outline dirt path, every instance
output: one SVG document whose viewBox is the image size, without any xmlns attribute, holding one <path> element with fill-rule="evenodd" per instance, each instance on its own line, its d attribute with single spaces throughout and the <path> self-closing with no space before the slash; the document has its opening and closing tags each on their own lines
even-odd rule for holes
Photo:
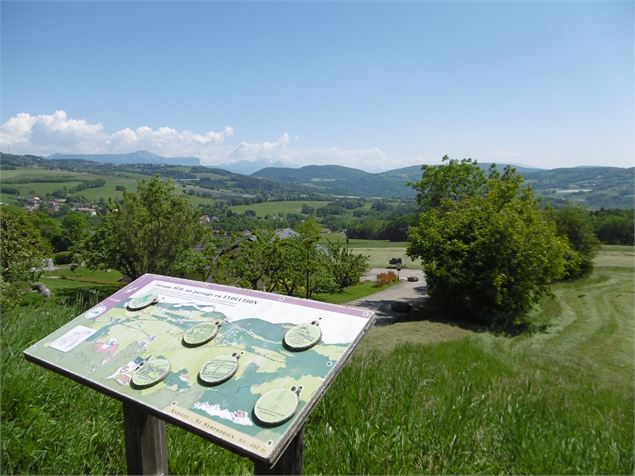
<svg viewBox="0 0 635 476">
<path fill-rule="evenodd" d="M 377 325 L 386 324 L 394 322 L 405 315 L 404 313 L 396 312 L 392 309 L 396 303 L 408 303 L 411 307 L 416 307 L 418 302 L 421 302 L 427 295 L 425 277 L 421 270 L 408 269 L 399 271 L 400 279 L 400 283 L 384 290 L 357 300 L 352 301 L 346 304 L 348 305 L 360 307 L 374 311 L 376 315 Z M 395 269 L 372 268 L 365 277 L 367 279 L 373 279 L 377 274 L 391 271 L 395 273 Z M 407 278 L 412 276 L 418 278 L 418 281 L 413 282 L 407 281 Z"/>
</svg>

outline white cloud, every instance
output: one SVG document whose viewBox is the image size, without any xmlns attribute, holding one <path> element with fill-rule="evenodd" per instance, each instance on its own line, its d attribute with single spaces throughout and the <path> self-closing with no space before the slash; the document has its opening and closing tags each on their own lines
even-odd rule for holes
<svg viewBox="0 0 635 476">
<path fill-rule="evenodd" d="M 328 165 L 333 164 L 361 168 L 365 170 L 383 170 L 386 166 L 386 155 L 380 148 L 362 149 L 343 149 L 335 147 L 325 148 L 300 148 L 296 149 L 291 147 L 289 134 L 285 132 L 277 141 L 254 143 L 243 142 L 231 152 L 230 159 L 237 161 L 262 161 L 271 163 L 280 162 L 292 167 L 300 167 L 306 165 Z"/>
<path fill-rule="evenodd" d="M 84 120 L 69 119 L 65 111 L 57 111 L 50 115 L 42 115 L 32 116 L 27 113 L 21 113 L 7 120 L 0 128 L 0 147 L 4 150 L 10 149 L 18 153 L 46 154 L 50 151 L 63 151 L 70 148 L 88 153 L 99 152 L 99 144 L 106 140 L 107 136 L 104 132 L 102 124 L 91 124 Z"/>
<path fill-rule="evenodd" d="M 512 159 L 523 158 L 524 154 L 518 152 L 505 150 L 506 149 L 502 149 L 491 153 L 492 156 L 507 159 Z"/>
<path fill-rule="evenodd" d="M 127 153 L 143 149 L 164 156 L 198 156 L 203 164 L 210 165 L 242 161 L 262 161 L 270 163 L 282 163 L 288 166 L 297 167 L 311 164 L 318 165 L 335 164 L 359 168 L 371 171 L 385 170 L 387 166 L 387 156 L 380 148 L 346 149 L 336 147 L 318 148 L 294 148 L 289 134 L 285 132 L 276 140 L 253 143 L 244 141 L 238 144 L 229 144 L 228 139 L 234 136 L 234 128 L 228 125 L 220 132 L 211 131 L 199 134 L 188 130 L 178 130 L 171 127 L 160 127 L 156 129 L 146 126 L 132 128 L 128 127 L 108 133 L 101 123 L 91 123 L 83 119 L 71 119 L 66 112 L 61 110 L 49 115 L 31 115 L 23 112 L 10 118 L 0 126 L 0 150 L 20 154 L 49 155 L 55 153 L 87 154 L 104 153 Z M 294 136 L 297 141 L 304 136 Z"/>
<path fill-rule="evenodd" d="M 278 140 L 271 142 L 267 141 L 259 143 L 253 143 L 243 142 L 234 149 L 230 154 L 230 158 L 234 160 L 253 161 L 262 160 L 269 161 L 280 161 L 286 163 L 292 159 L 292 153 L 289 148 L 290 139 L 288 133 L 284 132 Z"/>
<path fill-rule="evenodd" d="M 201 135 L 187 130 L 180 131 L 170 127 L 162 127 L 155 129 L 145 126 L 134 129 L 124 128 L 108 134 L 101 123 L 94 124 L 82 119 L 70 119 L 65 111 L 57 111 L 50 115 L 31 115 L 23 112 L 12 117 L 0 126 L 0 149 L 17 153 L 44 155 L 55 153 L 123 153 L 144 150 L 167 156 L 213 156 L 226 138 L 232 136 L 235 131 L 229 125 L 221 132 L 210 131 Z"/>
</svg>

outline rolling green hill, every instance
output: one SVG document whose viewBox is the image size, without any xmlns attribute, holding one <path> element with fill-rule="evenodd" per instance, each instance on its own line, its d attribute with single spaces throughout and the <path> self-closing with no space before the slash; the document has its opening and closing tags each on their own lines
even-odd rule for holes
<svg viewBox="0 0 635 476">
<path fill-rule="evenodd" d="M 82 195 L 91 200 L 120 196 L 121 191 L 114 188 L 119 184 L 129 190 L 134 189 L 138 180 L 157 174 L 177 180 L 180 190 L 194 198 L 197 203 L 220 199 L 234 200 L 234 203 L 269 200 L 330 200 L 334 196 L 346 196 L 408 199 L 415 197 L 415 192 L 408 184 L 421 178 L 421 166 L 413 166 L 377 173 L 370 173 L 357 169 L 335 165 L 307 166 L 301 168 L 267 167 L 249 176 L 211 167 L 150 163 L 122 164 L 102 163 L 60 156 L 56 159 L 44 159 L 34 156 L 18 156 L 3 153 L 0 161 L 3 195 L 6 187 L 17 189 L 21 195 L 33 193 L 44 194 L 63 189 L 81 188 L 91 180 L 102 179 L 106 182 L 103 186 L 92 186 L 68 193 Z M 597 167 L 546 169 L 516 168 L 530 187 L 546 201 L 557 205 L 574 202 L 591 209 L 608 208 L 632 208 L 635 200 L 635 168 Z M 486 170 L 492 164 L 484 163 L 480 166 Z"/>
<path fill-rule="evenodd" d="M 401 175 L 375 174 L 352 168 L 334 165 L 326 165 L 324 166 L 306 166 L 299 169 L 278 167 L 268 167 L 251 175 L 255 177 L 265 178 L 281 182 L 310 187 L 317 191 L 327 194 L 347 196 L 376 197 L 384 198 L 395 197 L 412 197 L 416 194 L 407 186 Z"/>
<path fill-rule="evenodd" d="M 608 208 L 632 208 L 635 198 L 635 168 L 599 167 L 581 167 L 552 169 L 548 170 L 517 167 L 517 172 L 522 175 L 527 185 L 533 188 L 537 195 L 556 205 L 571 201 L 591 209 Z M 288 168 L 266 168 L 252 175 L 284 183 L 301 185 L 313 188 L 327 194 L 383 197 L 412 197 L 416 193 L 406 184 L 421 179 L 421 166 L 412 166 L 374 174 L 351 168 L 330 165 L 328 166 L 308 166 L 296 169 Z M 487 169 L 493 164 L 481 163 L 481 168 Z M 504 166 L 497 164 L 500 169 Z"/>
</svg>

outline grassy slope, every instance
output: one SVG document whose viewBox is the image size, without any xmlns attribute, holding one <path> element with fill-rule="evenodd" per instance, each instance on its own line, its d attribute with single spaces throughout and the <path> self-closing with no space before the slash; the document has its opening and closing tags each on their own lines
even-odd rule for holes
<svg viewBox="0 0 635 476">
<path fill-rule="evenodd" d="M 512 337 L 479 332 L 443 323 L 424 321 L 376 328 L 311 415 L 306 428 L 305 469 L 307 473 L 351 474 L 426 473 L 633 473 L 633 268 L 631 259 L 620 267 L 600 267 L 588 279 L 554 286 L 555 299 L 545 301 L 535 312 L 536 320 L 554 319 L 545 332 Z M 80 310 L 46 307 L 2 317 L 2 473 L 123 473 L 125 469 L 119 403 L 24 361 L 19 353 L 31 343 L 54 330 Z M 249 461 L 237 457 L 179 429 L 168 426 L 170 472 L 178 474 L 244 474 L 251 470 Z M 400 345 L 406 336 L 412 344 Z"/>
<path fill-rule="evenodd" d="M 554 320 L 545 333 L 512 337 L 494 335 L 436 322 L 423 321 L 373 329 L 366 342 L 313 415 L 311 423 L 318 426 L 310 434 L 306 456 L 310 472 L 343 473 L 568 473 L 633 474 L 633 268 L 600 268 L 588 279 L 555 286 L 555 299 L 545 301 L 535 312 L 537 318 Z M 330 450 L 336 452 L 326 462 L 317 456 Z M 401 345 L 405 342 L 425 342 L 433 345 Z M 322 431 L 330 435 L 328 443 L 321 437 Z"/>
</svg>

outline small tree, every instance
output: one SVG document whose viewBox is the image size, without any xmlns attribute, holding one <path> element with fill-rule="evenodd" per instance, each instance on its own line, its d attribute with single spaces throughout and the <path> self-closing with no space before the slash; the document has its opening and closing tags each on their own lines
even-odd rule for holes
<svg viewBox="0 0 635 476">
<path fill-rule="evenodd" d="M 369 256 L 352 253 L 345 245 L 338 241 L 334 242 L 329 241 L 326 250 L 326 258 L 328 268 L 339 290 L 341 290 L 350 285 L 358 283 L 361 277 L 368 269 Z"/>
<path fill-rule="evenodd" d="M 108 202 L 108 212 L 99 225 L 94 235 L 88 240 L 85 252 L 89 265 L 94 267 L 101 266 L 117 269 L 131 278 L 135 279 L 145 273 L 155 273 L 169 275 L 178 273 L 179 262 L 199 240 L 202 230 L 198 217 L 198 212 L 194 210 L 184 196 L 175 194 L 174 184 L 170 181 L 164 181 L 157 175 L 149 181 L 141 181 L 136 192 L 124 192 L 123 199 Z"/>
<path fill-rule="evenodd" d="M 198 251 L 192 248 L 187 249 L 181 256 L 176 266 L 175 270 L 179 275 L 188 276 L 194 275 L 200 277 L 200 281 L 207 281 L 213 277 L 219 280 L 217 263 L 221 248 L 219 243 L 207 229 L 201 240 L 201 250 Z"/>
<path fill-rule="evenodd" d="M 522 180 L 511 168 L 507 168 L 502 176 L 493 167 L 486 176 L 473 161 L 452 161 L 431 173 L 425 166 L 422 180 L 414 186 L 420 192 L 419 203 L 427 207 L 420 213 L 417 225 L 410 229 L 408 255 L 422 259 L 431 299 L 446 312 L 455 313 L 484 322 L 510 323 L 526 314 L 534 303 L 543 295 L 550 293 L 550 283 L 562 275 L 564 267 L 563 257 L 567 250 L 567 244 L 556 235 L 555 226 L 543 217 L 530 190 L 520 188 Z"/>
<path fill-rule="evenodd" d="M 277 283 L 278 270 L 282 267 L 282 258 L 280 250 L 280 241 L 271 230 L 263 229 L 258 229 L 249 237 L 240 241 L 231 254 L 227 254 L 221 262 L 221 267 L 225 267 L 231 276 L 235 278 L 237 284 L 243 287 L 248 287 L 252 289 L 257 289 L 262 286 L 268 291 L 272 291 Z"/>
<path fill-rule="evenodd" d="M 301 209 L 301 213 L 305 215 L 314 215 L 315 213 L 315 208 L 307 204 L 303 204 Z"/>
<path fill-rule="evenodd" d="M 89 232 L 89 227 L 85 216 L 79 212 L 69 212 L 62 221 L 62 237 L 65 248 L 72 252 L 80 251 L 84 241 L 88 238 Z"/>
<path fill-rule="evenodd" d="M 28 288 L 25 283 L 34 279 L 37 272 L 31 271 L 42 266 L 42 261 L 51 250 L 48 244 L 42 238 L 39 232 L 31 223 L 26 213 L 21 209 L 6 205 L 0 205 L 0 306 L 5 310 L 17 304 L 24 293 Z"/>
<path fill-rule="evenodd" d="M 328 269 L 324 254 L 318 249 L 317 244 L 320 238 L 320 226 L 313 217 L 310 217 L 302 223 L 296 226 L 296 231 L 299 233 L 298 242 L 300 253 L 299 259 L 295 264 L 304 277 L 305 298 L 310 299 L 314 292 L 323 292 L 332 290 L 334 284 Z"/>
</svg>

